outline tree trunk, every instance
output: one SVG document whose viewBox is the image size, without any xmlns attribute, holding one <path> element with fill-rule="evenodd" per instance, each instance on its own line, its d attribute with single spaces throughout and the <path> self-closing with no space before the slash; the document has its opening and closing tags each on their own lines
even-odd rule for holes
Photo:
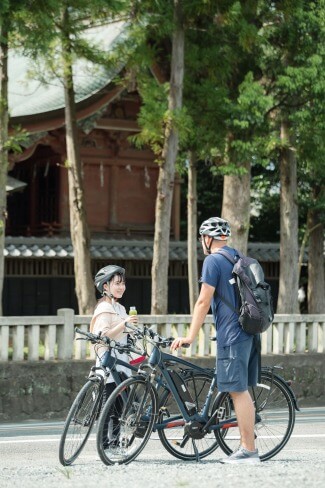
<svg viewBox="0 0 325 488">
<path fill-rule="evenodd" d="M 280 199 L 280 266 L 279 289 L 277 308 L 277 313 L 288 314 L 299 313 L 298 292 L 299 283 L 298 278 L 298 215 L 297 192 L 297 168 L 296 157 L 291 142 L 290 129 L 288 121 L 282 121 L 281 126 L 281 139 L 283 148 L 280 157 L 280 184 L 281 188 Z"/>
<path fill-rule="evenodd" d="M 199 294 L 198 279 L 197 252 L 197 180 L 196 155 L 194 152 L 190 152 L 189 157 L 188 180 L 187 211 L 187 220 L 188 230 L 187 235 L 188 241 L 187 245 L 188 263 L 188 279 L 189 293 L 190 313 L 192 313 Z"/>
<path fill-rule="evenodd" d="M 70 224 L 71 239 L 74 252 L 75 289 L 78 302 L 79 314 L 92 314 L 96 302 L 91 267 L 90 244 L 90 235 L 88 226 L 84 201 L 84 195 L 78 137 L 75 108 L 75 102 L 71 55 L 71 50 L 69 36 L 66 32 L 63 42 L 64 83 L 65 105 L 66 139 L 69 192 Z M 64 26 L 68 21 L 68 12 L 65 11 L 63 20 Z"/>
<path fill-rule="evenodd" d="M 232 236 L 229 240 L 229 245 L 247 255 L 247 248 L 250 219 L 250 192 L 251 170 L 250 162 L 246 162 L 240 166 L 246 170 L 245 174 L 240 176 L 234 175 L 225 175 L 223 185 L 222 217 L 230 222 Z"/>
<path fill-rule="evenodd" d="M 320 212 L 315 209 L 310 209 L 308 213 L 309 246 L 308 249 L 308 289 L 307 293 L 308 297 L 308 313 L 313 314 L 325 314 L 325 291 L 324 252 L 324 226 L 320 219 Z M 316 199 L 319 195 L 315 195 Z"/>
<path fill-rule="evenodd" d="M 177 157 L 179 137 L 177 129 L 172 119 L 167 120 L 164 138 L 164 145 L 162 155 L 162 162 L 159 169 L 159 174 L 157 186 L 157 192 L 155 212 L 155 229 L 152 268 L 152 291 L 151 314 L 166 314 L 168 307 L 168 272 L 169 256 L 170 224 L 176 157 Z M 182 99 L 184 68 L 184 29 L 182 23 L 182 15 L 181 0 L 174 0 L 174 19 L 175 25 L 172 43 L 171 74 L 168 102 L 168 109 L 171 114 L 182 107 Z"/>
<path fill-rule="evenodd" d="M 4 19 L 0 19 L 0 315 L 2 315 L 2 299 L 4 272 L 4 257 L 5 235 L 6 218 L 7 214 L 6 207 L 6 188 L 8 164 L 8 152 L 6 148 L 6 144 L 8 140 L 8 48 L 7 41 L 8 33 L 6 28 Z"/>
</svg>

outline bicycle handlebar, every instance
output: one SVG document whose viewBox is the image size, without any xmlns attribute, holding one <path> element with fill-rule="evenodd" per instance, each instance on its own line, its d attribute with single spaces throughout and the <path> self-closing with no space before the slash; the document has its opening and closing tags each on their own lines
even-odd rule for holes
<svg viewBox="0 0 325 488">
<path fill-rule="evenodd" d="M 107 336 L 103 336 L 100 334 L 93 334 L 89 332 L 85 332 L 76 327 L 75 332 L 86 337 L 86 339 L 93 343 L 93 344 L 97 344 L 101 343 L 114 349 L 121 353 L 126 352 L 132 352 L 139 355 L 143 355 L 143 351 L 136 349 L 132 345 L 128 344 L 122 344 L 115 340 L 111 339 Z"/>
<path fill-rule="evenodd" d="M 101 334 L 93 334 L 89 332 L 85 332 L 76 327 L 75 332 L 86 337 L 89 341 L 95 344 L 98 343 L 102 343 L 116 349 L 120 352 L 133 352 L 136 354 L 143 354 L 143 351 L 140 351 L 133 347 L 129 344 L 125 345 L 118 342 L 106 336 L 101 336 Z M 141 338 L 148 337 L 151 339 L 154 344 L 160 346 L 164 348 L 170 346 L 174 339 L 173 337 L 165 338 L 161 336 L 156 332 L 149 328 L 145 326 L 143 330 L 141 330 L 131 324 L 126 323 L 126 327 L 134 332 L 136 336 Z M 183 344 L 182 347 L 186 348 L 190 347 L 190 344 Z"/>
<path fill-rule="evenodd" d="M 101 334 L 94 334 L 89 332 L 85 332 L 80 329 L 77 326 L 75 329 L 75 332 L 86 337 L 90 342 L 95 343 L 104 343 L 105 345 L 109 345 L 110 341 L 110 339 L 106 336 L 101 336 Z"/>
<path fill-rule="evenodd" d="M 145 326 L 143 330 L 143 332 L 133 326 L 136 331 L 139 332 L 142 337 L 146 336 L 150 338 L 152 341 L 154 345 L 163 347 L 164 348 L 170 346 L 174 340 L 174 337 L 172 337 L 166 338 L 161 336 L 150 328 Z M 183 347 L 186 348 L 190 347 L 190 344 L 183 344 L 182 348 Z"/>
</svg>

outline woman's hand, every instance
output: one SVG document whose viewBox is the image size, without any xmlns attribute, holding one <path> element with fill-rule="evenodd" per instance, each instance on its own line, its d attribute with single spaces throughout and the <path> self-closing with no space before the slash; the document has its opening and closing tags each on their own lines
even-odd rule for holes
<svg viewBox="0 0 325 488">
<path fill-rule="evenodd" d="M 179 338 L 174 339 L 170 347 L 171 351 L 174 351 L 182 347 L 183 344 L 191 344 L 193 341 L 193 339 L 189 337 L 177 337 Z"/>
<path fill-rule="evenodd" d="M 133 329 L 133 328 L 137 327 L 138 323 L 138 316 L 136 315 L 129 315 L 125 320 L 125 326 L 127 329 L 129 325 L 129 329 Z"/>
<path fill-rule="evenodd" d="M 137 325 L 138 323 L 138 316 L 136 315 L 129 315 L 126 320 L 127 323 L 132 323 L 133 325 Z"/>
</svg>

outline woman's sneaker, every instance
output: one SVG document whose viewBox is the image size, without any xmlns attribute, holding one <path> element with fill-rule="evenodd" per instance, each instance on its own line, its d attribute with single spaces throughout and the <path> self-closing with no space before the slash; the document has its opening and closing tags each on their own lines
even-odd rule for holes
<svg viewBox="0 0 325 488">
<path fill-rule="evenodd" d="M 227 458 L 221 459 L 220 460 L 221 463 L 230 464 L 256 464 L 261 462 L 261 461 L 258 454 L 258 450 L 250 451 L 241 446 L 240 448 Z"/>
</svg>

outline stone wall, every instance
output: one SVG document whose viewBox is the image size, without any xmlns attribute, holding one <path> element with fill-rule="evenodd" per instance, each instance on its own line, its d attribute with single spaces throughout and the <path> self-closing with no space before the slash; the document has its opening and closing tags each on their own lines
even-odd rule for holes
<svg viewBox="0 0 325 488">
<path fill-rule="evenodd" d="M 86 379 L 93 361 L 53 361 L 51 362 L 0 362 L 0 422 L 12 422 L 35 419 L 49 419 L 64 420 L 73 400 Z M 325 358 L 323 354 L 308 354 L 274 355 L 263 356 L 262 365 L 274 366 L 276 365 L 283 366 L 284 370 L 279 372 L 284 378 L 293 380 L 293 388 L 296 394 L 300 407 L 309 406 L 325 406 Z M 211 358 L 198 358 L 192 361 L 204 366 L 213 367 L 215 361 Z"/>
</svg>

